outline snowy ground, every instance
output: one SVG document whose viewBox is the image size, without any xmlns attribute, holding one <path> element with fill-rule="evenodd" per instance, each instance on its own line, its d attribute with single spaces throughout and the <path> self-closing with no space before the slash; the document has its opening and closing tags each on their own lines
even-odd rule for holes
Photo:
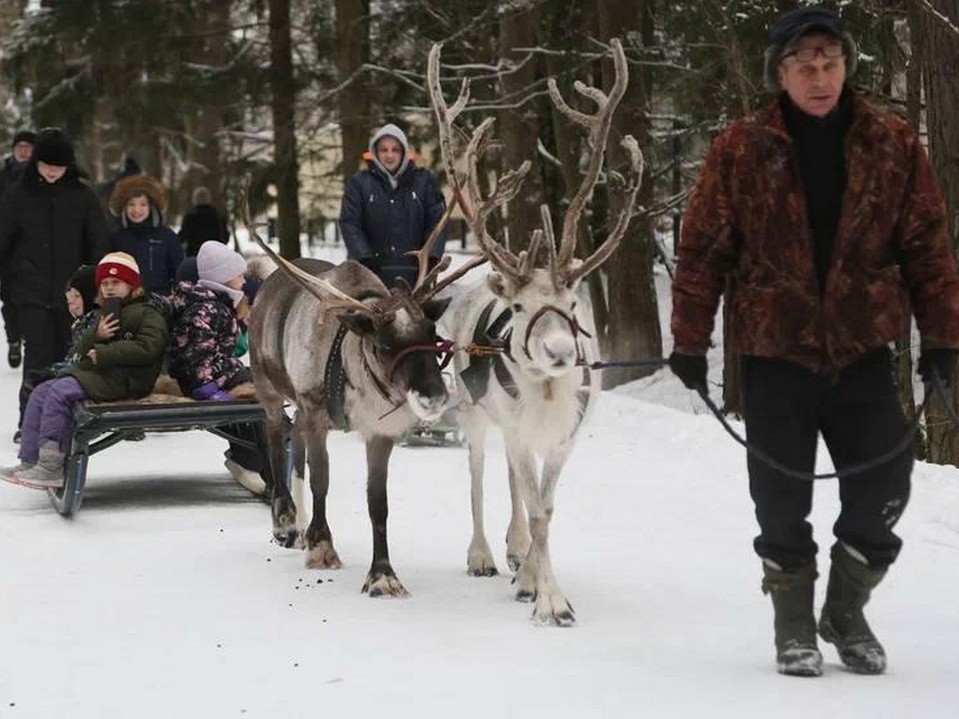
<svg viewBox="0 0 959 719">
<path fill-rule="evenodd" d="M 461 449 L 397 449 L 392 463 L 390 533 L 393 564 L 412 596 L 403 600 L 373 600 L 359 593 L 372 554 L 361 443 L 352 435 L 335 435 L 330 449 L 334 473 L 329 515 L 344 569 L 307 572 L 302 553 L 271 545 L 268 509 L 234 484 L 222 467 L 223 440 L 200 433 L 154 435 L 139 443 L 124 443 L 92 458 L 84 507 L 71 521 L 57 516 L 42 493 L 0 483 L 0 718 L 195 717 L 389 716 L 400 717 L 708 717 L 712 718 L 959 717 L 959 474 L 954 468 L 917 465 L 912 503 L 899 527 L 906 544 L 900 560 L 877 591 L 868 613 L 890 656 L 890 671 L 878 678 L 844 672 L 831 647 L 823 649 L 828 666 L 821 680 L 785 679 L 774 672 L 770 601 L 759 591 L 760 567 L 750 548 L 754 527 L 741 453 L 711 417 L 700 413 L 672 378 L 663 375 L 603 395 L 560 482 L 552 538 L 554 569 L 577 611 L 578 625 L 570 630 L 531 625 L 530 606 L 513 601 L 502 540 L 509 511 L 501 442 L 491 442 L 487 484 L 489 533 L 503 576 L 474 579 L 464 573 L 470 531 L 466 453 Z M 17 373 L 0 369 L 0 464 L 13 464 Z M 838 500 L 833 482 L 819 486 L 814 518 L 820 547 L 828 548 Z"/>
</svg>

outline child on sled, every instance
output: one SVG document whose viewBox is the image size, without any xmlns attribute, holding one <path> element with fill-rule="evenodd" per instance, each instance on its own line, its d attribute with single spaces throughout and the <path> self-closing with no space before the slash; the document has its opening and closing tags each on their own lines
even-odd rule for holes
<svg viewBox="0 0 959 719">
<path fill-rule="evenodd" d="M 160 372 L 168 338 L 167 326 L 162 314 L 144 300 L 138 265 L 132 256 L 118 251 L 107 255 L 96 266 L 95 279 L 100 307 L 96 314 L 96 323 L 81 335 L 76 347 L 79 361 L 63 369 L 61 375 L 37 386 L 30 395 L 25 412 L 19 455 L 22 464 L 0 471 L 0 479 L 36 489 L 55 489 L 63 486 L 65 458 L 72 442 L 74 405 L 82 400 L 109 401 L 140 398 L 150 393 Z"/>
</svg>

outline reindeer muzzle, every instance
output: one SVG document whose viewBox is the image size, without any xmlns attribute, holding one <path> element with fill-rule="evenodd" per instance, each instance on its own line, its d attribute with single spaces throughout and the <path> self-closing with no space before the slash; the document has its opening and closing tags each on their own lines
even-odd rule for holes
<svg viewBox="0 0 959 719">
<path fill-rule="evenodd" d="M 532 359 L 529 347 L 529 343 L 534 325 L 545 315 L 551 312 L 560 316 L 562 320 L 566 322 L 574 339 L 578 339 L 579 334 L 591 339 L 591 335 L 581 327 L 575 315 L 568 314 L 558 307 L 551 305 L 545 305 L 538 310 L 530 319 L 527 325 L 524 339 L 522 349 L 527 358 Z M 580 344 L 577 341 L 576 346 L 577 358 L 576 365 L 582 365 L 584 361 Z"/>
</svg>

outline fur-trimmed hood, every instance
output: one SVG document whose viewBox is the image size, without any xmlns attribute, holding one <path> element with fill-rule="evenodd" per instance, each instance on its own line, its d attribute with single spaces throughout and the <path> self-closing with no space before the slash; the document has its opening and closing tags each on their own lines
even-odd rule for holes
<svg viewBox="0 0 959 719">
<path fill-rule="evenodd" d="M 137 174 L 125 177 L 119 180 L 115 185 L 109 201 L 109 209 L 115 216 L 121 216 L 128 201 L 133 197 L 140 195 L 146 195 L 153 209 L 162 214 L 167 208 L 167 193 L 165 188 L 156 180 L 144 174 Z"/>
</svg>

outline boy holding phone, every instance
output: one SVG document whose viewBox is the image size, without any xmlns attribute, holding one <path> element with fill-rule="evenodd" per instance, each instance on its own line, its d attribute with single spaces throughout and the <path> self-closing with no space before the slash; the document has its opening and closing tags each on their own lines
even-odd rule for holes
<svg viewBox="0 0 959 719">
<path fill-rule="evenodd" d="M 0 479 L 36 489 L 58 488 L 64 486 L 63 467 L 73 434 L 73 408 L 76 403 L 88 399 L 95 401 L 110 401 L 139 398 L 150 393 L 160 372 L 168 338 L 166 321 L 159 311 L 145 301 L 140 281 L 139 267 L 132 256 L 119 252 L 107 254 L 96 266 L 95 280 L 100 301 L 95 323 L 80 336 L 77 348 L 79 362 L 66 368 L 60 376 L 36 387 L 30 396 L 24 418 L 19 456 L 21 465 L 0 471 Z"/>
</svg>

